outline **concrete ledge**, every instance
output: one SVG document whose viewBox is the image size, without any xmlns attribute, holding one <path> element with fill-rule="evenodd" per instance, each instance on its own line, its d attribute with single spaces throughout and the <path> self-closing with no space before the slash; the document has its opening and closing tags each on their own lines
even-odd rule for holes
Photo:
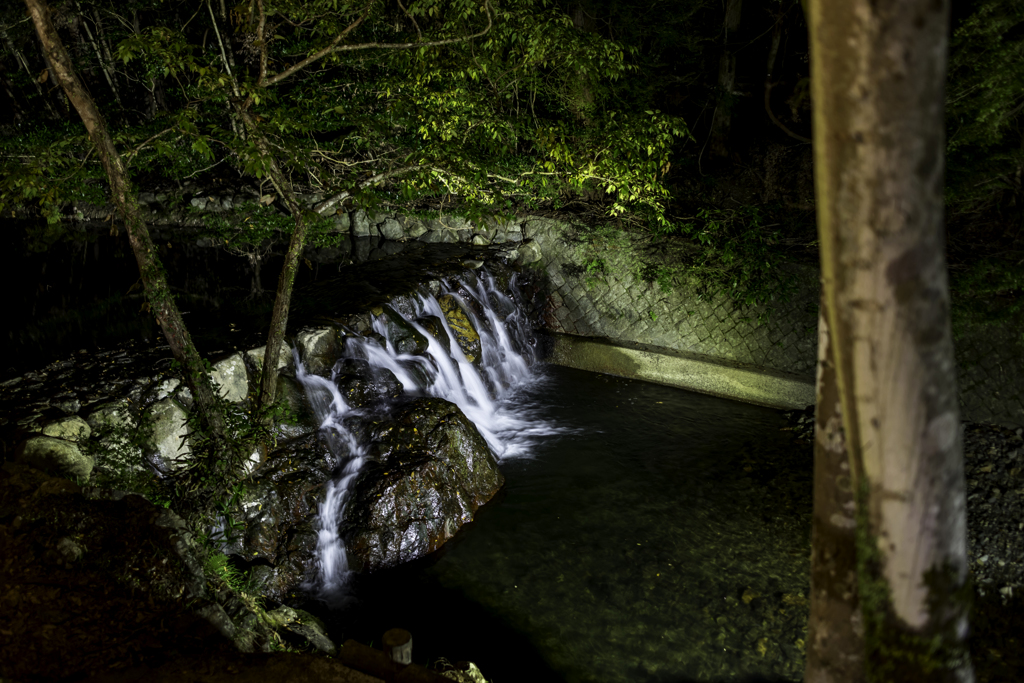
<svg viewBox="0 0 1024 683">
<path fill-rule="evenodd" d="M 659 383 L 725 398 L 781 409 L 802 409 L 815 402 L 815 388 L 812 381 L 780 372 L 742 366 L 707 357 L 682 353 L 655 347 L 616 343 L 603 339 L 552 333 L 552 346 L 548 362 L 572 368 Z"/>
</svg>

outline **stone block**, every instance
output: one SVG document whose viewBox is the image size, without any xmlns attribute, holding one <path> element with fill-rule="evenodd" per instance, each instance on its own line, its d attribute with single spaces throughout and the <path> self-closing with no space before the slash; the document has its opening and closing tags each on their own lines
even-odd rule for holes
<svg viewBox="0 0 1024 683">
<path fill-rule="evenodd" d="M 381 236 L 389 240 L 399 240 L 404 239 L 405 235 L 401 225 L 397 221 L 392 218 L 387 218 L 380 226 L 379 228 Z"/>
<path fill-rule="evenodd" d="M 375 230 L 372 230 L 372 226 L 365 211 L 361 209 L 354 213 L 352 221 L 352 236 L 357 238 L 362 237 L 369 237 L 373 234 L 377 234 Z"/>
<path fill-rule="evenodd" d="M 85 440 L 91 436 L 92 430 L 86 421 L 79 417 L 75 416 L 70 416 L 58 419 L 45 425 L 42 431 L 44 435 L 69 441 L 76 442 Z"/>
<path fill-rule="evenodd" d="M 28 439 L 16 448 L 14 460 L 56 476 L 74 478 L 83 481 L 88 480 L 94 466 L 94 460 L 81 452 L 76 444 L 65 440 L 48 436 L 36 436 Z"/>
<path fill-rule="evenodd" d="M 431 230 L 422 235 L 419 239 L 419 241 L 430 243 L 455 243 L 459 241 L 454 231 L 444 228 L 434 230 Z"/>
<path fill-rule="evenodd" d="M 241 353 L 236 353 L 213 365 L 211 378 L 219 387 L 219 393 L 222 398 L 232 402 L 240 402 L 245 400 L 248 394 L 248 379 L 244 362 Z"/>
<path fill-rule="evenodd" d="M 349 233 L 351 229 L 351 221 L 350 214 L 347 212 L 340 211 L 333 217 L 334 229 L 335 232 Z"/>
</svg>

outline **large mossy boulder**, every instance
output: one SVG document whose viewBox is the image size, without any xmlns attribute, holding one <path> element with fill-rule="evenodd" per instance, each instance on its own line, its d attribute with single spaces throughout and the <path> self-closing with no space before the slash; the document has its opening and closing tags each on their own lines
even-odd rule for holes
<svg viewBox="0 0 1024 683">
<path fill-rule="evenodd" d="M 88 480 L 95 464 L 93 458 L 81 452 L 77 444 L 63 439 L 46 436 L 34 436 L 21 443 L 15 451 L 15 461 L 38 469 L 51 475 L 76 479 L 83 482 Z"/>
<path fill-rule="evenodd" d="M 457 343 L 468 361 L 472 363 L 480 357 L 480 340 L 479 335 L 466 313 L 460 305 L 457 298 L 449 294 L 438 297 L 438 302 L 445 318 L 455 337 Z"/>
<path fill-rule="evenodd" d="M 503 484 L 503 477 L 485 441 L 473 424 L 456 405 L 439 398 L 420 398 L 396 411 L 391 419 L 373 424 L 370 429 L 371 457 L 356 488 L 341 530 L 347 546 L 350 565 L 357 571 L 372 571 L 394 566 L 429 554 L 451 539 L 462 525 L 472 520 L 477 509 L 493 497 Z"/>
</svg>

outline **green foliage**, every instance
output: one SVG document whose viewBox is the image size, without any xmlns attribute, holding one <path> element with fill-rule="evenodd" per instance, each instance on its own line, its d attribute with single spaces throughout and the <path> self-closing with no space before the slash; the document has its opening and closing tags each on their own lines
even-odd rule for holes
<svg viewBox="0 0 1024 683">
<path fill-rule="evenodd" d="M 1024 35 L 1024 4 L 1011 0 L 979 0 L 974 3 L 974 11 L 955 28 L 950 48 L 946 108 L 948 136 L 947 148 L 948 160 L 947 198 L 954 212 L 972 212 L 999 203 L 1005 195 L 1022 199 L 1021 173 L 1024 168 Z"/>
<path fill-rule="evenodd" d="M 267 140 L 282 171 L 300 185 L 328 196 L 347 189 L 358 203 L 458 202 L 465 211 L 508 211 L 517 206 L 560 205 L 579 192 L 604 192 L 613 216 L 643 208 L 663 222 L 667 191 L 663 183 L 674 145 L 690 136 L 683 120 L 621 99 L 623 77 L 634 72 L 637 48 L 574 28 L 568 15 L 545 0 L 508 0 L 492 6 L 463 0 L 419 0 L 397 7 L 330 0 L 265 4 L 272 32 L 265 45 L 258 44 L 256 18 L 249 9 L 237 8 L 230 25 L 213 26 L 204 3 L 194 3 L 192 20 L 184 23 L 157 3 L 146 16 L 153 24 L 121 33 L 115 48 L 115 75 L 159 87 L 166 108 L 140 121 L 114 108 L 107 111 L 133 178 L 170 184 L 217 165 L 258 182 L 267 179 L 271 161 L 241 119 L 243 110 Z M 102 195 L 102 171 L 80 132 L 72 147 L 26 147 L 24 141 L 12 141 L 8 164 L 0 173 L 0 211 L 37 201 L 52 222 L 83 188 Z M 412 45 L 440 40 L 457 41 L 443 46 L 412 49 L 361 49 L 336 51 L 275 83 L 260 81 L 259 52 L 265 46 L 268 77 L 292 66 L 303 56 L 318 54 L 368 9 L 362 20 L 342 42 L 341 47 L 376 43 Z M 254 215 L 254 243 L 272 218 Z M 493 25 L 483 37 L 465 41 L 465 37 L 483 30 L 490 19 Z M 42 119 L 27 128 L 45 131 L 52 126 Z M 224 63 L 226 53 L 233 53 L 233 69 Z"/>
<path fill-rule="evenodd" d="M 777 299 L 785 298 L 791 291 L 791 284 L 780 269 L 781 260 L 777 252 L 771 248 L 781 240 L 776 225 L 765 225 L 761 210 L 755 206 L 746 206 L 736 209 L 725 209 L 717 207 L 701 207 L 694 216 L 663 226 L 653 226 L 653 235 L 667 239 L 684 237 L 692 244 L 670 263 L 648 264 L 641 269 L 641 276 L 648 281 L 657 282 L 663 290 L 669 290 L 682 279 L 698 283 L 703 293 L 722 292 L 742 306 L 763 306 Z"/>
</svg>

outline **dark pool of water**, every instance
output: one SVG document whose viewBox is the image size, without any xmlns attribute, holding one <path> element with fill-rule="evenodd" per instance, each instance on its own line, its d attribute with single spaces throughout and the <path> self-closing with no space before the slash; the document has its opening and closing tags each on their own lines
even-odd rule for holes
<svg viewBox="0 0 1024 683">
<path fill-rule="evenodd" d="M 358 605 L 329 615 L 334 637 L 378 642 L 386 629 L 400 626 L 414 633 L 414 660 L 424 662 L 439 656 L 475 661 L 493 683 L 528 681 L 615 681 L 799 680 L 802 676 L 808 578 L 811 455 L 788 437 L 780 412 L 666 387 L 559 368 L 548 368 L 546 381 L 522 399 L 543 411 L 550 421 L 575 431 L 538 442 L 532 458 L 503 462 L 506 489 L 440 557 L 354 582 Z"/>
</svg>

